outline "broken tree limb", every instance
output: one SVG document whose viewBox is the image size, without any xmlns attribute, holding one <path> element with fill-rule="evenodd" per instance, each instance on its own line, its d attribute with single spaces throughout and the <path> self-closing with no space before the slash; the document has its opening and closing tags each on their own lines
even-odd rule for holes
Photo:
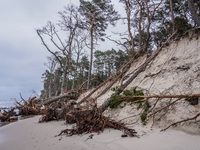
<svg viewBox="0 0 200 150">
<path fill-rule="evenodd" d="M 155 59 L 155 58 L 162 49 L 169 41 L 177 32 L 176 30 L 164 43 L 159 49 L 158 49 L 148 58 L 147 59 L 141 66 L 137 68 L 135 72 L 121 87 L 122 90 L 124 90 L 138 75 L 139 74 L 144 71 L 150 62 Z M 111 99 L 109 97 L 100 107 L 102 110 L 103 111 L 108 107 Z M 115 95 L 119 95 L 121 92 L 122 91 L 118 91 L 113 94 L 115 97 Z"/>
<path fill-rule="evenodd" d="M 200 94 L 193 94 L 189 95 L 157 95 L 143 96 L 121 96 L 128 99 L 135 98 L 148 98 L 146 99 L 153 98 L 196 98 L 200 97 Z"/>
<path fill-rule="evenodd" d="M 44 102 L 44 103 L 42 104 L 47 105 L 59 100 L 59 99 L 63 98 L 76 99 L 77 97 L 73 95 L 69 95 L 69 93 L 65 93 L 65 94 L 55 97 L 49 100 Z"/>
</svg>

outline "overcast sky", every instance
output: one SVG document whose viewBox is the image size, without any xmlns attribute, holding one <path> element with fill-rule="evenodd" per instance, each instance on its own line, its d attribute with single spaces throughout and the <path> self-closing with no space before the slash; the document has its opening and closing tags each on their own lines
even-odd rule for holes
<svg viewBox="0 0 200 150">
<path fill-rule="evenodd" d="M 5 0 L 0 0 L 0 7 L 1 5 L 0 14 L 1 21 L 0 26 L 0 100 L 9 100 L 13 98 L 19 99 L 19 92 L 26 99 L 30 97 L 32 93 L 32 90 L 34 90 L 38 93 L 41 91 L 43 86 L 41 78 L 42 74 L 47 69 L 43 64 L 47 61 L 46 57 L 50 55 L 41 43 L 39 38 L 35 31 L 35 29 L 46 25 L 47 21 L 55 21 L 59 19 L 58 11 L 63 10 L 64 5 L 68 4 L 71 0 Z M 73 3 L 79 5 L 79 0 L 72 0 Z M 118 0 L 112 0 L 115 1 L 118 3 Z"/>
</svg>

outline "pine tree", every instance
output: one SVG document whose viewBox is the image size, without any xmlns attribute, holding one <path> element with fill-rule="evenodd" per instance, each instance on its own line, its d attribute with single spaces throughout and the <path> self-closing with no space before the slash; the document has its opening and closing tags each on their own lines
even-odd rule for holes
<svg viewBox="0 0 200 150">
<path fill-rule="evenodd" d="M 89 67 L 88 78 L 87 89 L 89 89 L 90 85 L 91 76 L 93 60 L 94 41 L 95 39 L 105 40 L 102 38 L 105 34 L 105 30 L 107 29 L 108 25 L 109 22 L 114 25 L 114 18 L 117 17 L 117 13 L 114 9 L 113 5 L 112 5 L 110 0 L 92 0 L 90 1 L 80 0 L 80 8 L 79 10 L 83 17 L 84 17 L 83 24 L 87 31 L 88 30 L 90 34 L 90 63 Z"/>
</svg>

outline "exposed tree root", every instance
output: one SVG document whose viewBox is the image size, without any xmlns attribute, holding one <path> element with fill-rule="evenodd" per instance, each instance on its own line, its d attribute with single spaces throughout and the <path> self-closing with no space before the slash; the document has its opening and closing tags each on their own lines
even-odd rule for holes
<svg viewBox="0 0 200 150">
<path fill-rule="evenodd" d="M 138 109 L 142 109 L 142 111 L 138 114 L 137 115 L 135 114 L 125 118 L 121 119 L 121 121 L 124 120 L 128 119 L 133 118 L 132 120 L 138 120 L 131 124 L 133 124 L 137 123 L 139 120 L 139 119 L 145 124 L 150 119 L 152 119 L 152 126 L 150 127 L 153 127 L 155 123 L 159 121 L 169 114 L 171 112 L 175 105 L 181 101 L 188 101 L 188 104 L 191 105 L 198 105 L 200 96 L 200 94 L 194 94 L 190 95 L 163 95 L 143 96 L 126 96 L 120 95 L 124 102 L 125 101 L 129 101 L 134 98 L 145 98 L 141 100 L 137 100 L 129 103 L 130 105 L 135 104 L 138 102 L 145 102 L 149 101 L 151 99 L 150 107 L 145 111 L 146 107 L 143 106 L 145 106 L 144 104 L 146 103 L 139 103 L 137 110 Z M 186 119 L 173 123 L 161 131 L 164 131 L 171 127 L 171 126 L 175 126 L 182 123 L 190 121 L 193 121 L 193 123 L 196 123 L 200 121 L 199 119 L 197 119 L 200 115 L 199 111 L 198 114 L 193 117 Z"/>
<path fill-rule="evenodd" d="M 23 99 L 21 95 L 20 95 L 23 102 L 18 102 L 16 99 L 15 103 L 16 107 L 19 111 L 19 115 L 25 116 L 36 115 L 44 114 L 45 113 L 38 104 L 38 99 L 37 101 L 36 97 L 29 98 L 29 100 L 27 100 L 27 101 Z"/>
<path fill-rule="evenodd" d="M 45 114 L 39 121 L 39 123 L 44 122 L 46 122 L 54 120 L 58 120 L 59 119 L 58 114 L 58 110 L 57 112 L 56 108 L 50 108 L 50 107 L 46 109 L 46 113 Z"/>
<path fill-rule="evenodd" d="M 14 111 L 15 108 L 11 108 L 11 109 L 7 111 L 5 109 L 3 113 L 2 113 L 0 108 L 0 121 L 3 122 L 11 122 L 19 119 L 16 117 L 12 117 L 16 115 L 16 113 Z"/>
<path fill-rule="evenodd" d="M 105 128 L 112 128 L 120 130 L 123 130 L 125 134 L 130 136 L 133 137 L 137 137 L 137 132 L 133 129 L 131 129 L 127 127 L 123 124 L 110 119 L 107 117 L 103 115 L 101 110 L 95 107 L 91 110 L 73 110 L 67 113 L 66 118 L 66 122 L 67 124 L 71 124 L 75 123 L 75 126 L 71 129 L 66 129 L 60 132 L 62 133 L 58 134 L 60 135 L 64 133 L 70 136 L 77 134 L 89 133 L 94 132 L 103 132 Z"/>
<path fill-rule="evenodd" d="M 184 123 L 189 121 L 196 120 L 200 115 L 200 113 L 197 114 L 193 117 L 182 120 L 177 122 L 173 123 L 167 127 L 161 130 L 161 131 L 165 131 L 170 128 L 170 127 L 175 126 L 179 124 Z M 200 121 L 199 119 L 198 121 Z"/>
</svg>

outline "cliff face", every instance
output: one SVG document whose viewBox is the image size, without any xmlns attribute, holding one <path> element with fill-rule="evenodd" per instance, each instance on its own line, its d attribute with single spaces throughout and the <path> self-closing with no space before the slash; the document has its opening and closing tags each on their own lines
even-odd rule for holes
<svg viewBox="0 0 200 150">
<path fill-rule="evenodd" d="M 200 92 L 200 58 L 200 34 L 194 32 L 196 31 L 192 31 L 187 34 L 189 34 L 178 41 L 172 42 L 169 46 L 164 48 L 156 58 L 147 68 L 144 72 L 140 73 L 135 79 L 127 88 L 134 87 L 132 86 L 137 86 L 143 89 L 147 90 L 152 94 L 194 94 Z M 135 68 L 134 63 L 129 72 Z"/>
<path fill-rule="evenodd" d="M 141 72 L 128 86 L 126 89 L 130 89 L 133 87 L 137 87 L 137 89 L 142 89 L 145 95 L 179 95 L 196 94 L 200 94 L 200 32 L 198 28 L 189 32 L 183 37 L 180 40 L 171 42 L 169 45 L 162 49 L 162 50 L 158 55 L 148 66 L 145 71 Z M 190 105 L 190 103 L 184 99 L 176 102 L 169 107 L 159 112 L 153 117 L 147 117 L 147 126 L 152 124 L 157 127 L 164 128 L 173 123 L 191 117 L 200 112 L 200 102 L 196 105 Z M 127 103 L 124 105 L 123 103 L 123 108 L 120 107 L 116 109 L 107 109 L 105 113 L 106 114 L 116 120 L 121 120 L 125 123 L 135 125 L 142 125 L 140 118 L 141 114 L 143 110 L 138 108 L 138 104 L 131 105 Z M 194 121 L 183 124 L 177 128 L 193 133 L 197 133 L 200 134 L 200 121 L 194 123 Z M 127 77 L 131 75 L 134 71 L 137 68 L 146 60 L 146 56 L 143 56 L 133 63 L 128 72 L 126 73 Z M 156 111 L 176 100 L 177 99 L 163 99 L 158 101 L 154 110 Z M 98 104 L 102 104 L 106 99 L 110 97 L 113 92 L 110 89 L 107 93 L 100 97 L 97 101 Z M 148 99 L 152 107 L 155 103 L 156 99 Z M 105 87 L 103 87 L 91 96 L 94 97 Z M 120 80 L 112 87 L 120 86 L 121 82 Z M 200 120 L 199 116 L 196 120 Z"/>
</svg>

